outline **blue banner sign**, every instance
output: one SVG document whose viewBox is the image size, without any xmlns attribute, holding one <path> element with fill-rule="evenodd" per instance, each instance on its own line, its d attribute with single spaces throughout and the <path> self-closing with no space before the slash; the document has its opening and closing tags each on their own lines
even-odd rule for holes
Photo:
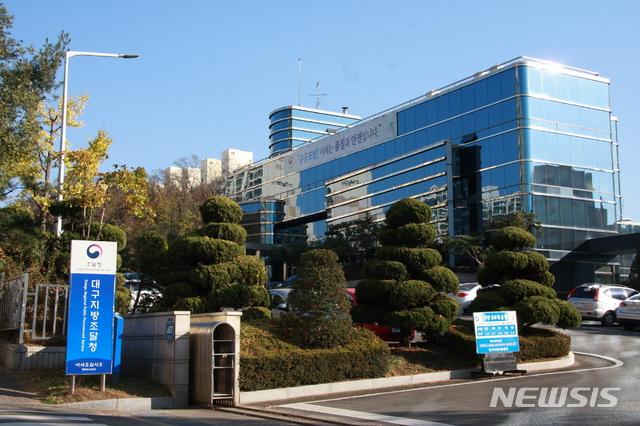
<svg viewBox="0 0 640 426">
<path fill-rule="evenodd" d="M 66 362 L 66 375 L 99 374 L 111 374 L 113 369 L 114 344 L 115 280 L 117 257 L 117 243 L 113 242 L 79 241 L 73 240 L 71 246 L 70 290 L 68 322 Z"/>
<path fill-rule="evenodd" d="M 496 312 L 477 312 L 473 314 L 476 340 L 476 349 L 478 354 L 509 352 L 516 352 L 520 350 L 517 326 L 517 317 L 515 311 L 500 311 Z"/>
</svg>

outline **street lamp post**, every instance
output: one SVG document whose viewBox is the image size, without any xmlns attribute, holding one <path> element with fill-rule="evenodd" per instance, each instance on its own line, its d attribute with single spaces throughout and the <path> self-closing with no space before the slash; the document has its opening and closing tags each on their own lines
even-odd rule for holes
<svg viewBox="0 0 640 426">
<path fill-rule="evenodd" d="M 64 65 L 62 111 L 59 160 L 59 170 L 58 201 L 63 201 L 63 195 L 62 193 L 64 181 L 64 167 L 65 147 L 67 120 L 67 101 L 68 79 L 68 66 L 69 58 L 76 56 L 93 56 L 119 58 L 129 59 L 132 58 L 136 58 L 140 55 L 131 55 L 104 53 L 73 51 L 66 51 L 65 54 Z M 62 232 L 62 218 L 60 215 L 57 219 L 57 236 L 60 236 Z"/>
</svg>

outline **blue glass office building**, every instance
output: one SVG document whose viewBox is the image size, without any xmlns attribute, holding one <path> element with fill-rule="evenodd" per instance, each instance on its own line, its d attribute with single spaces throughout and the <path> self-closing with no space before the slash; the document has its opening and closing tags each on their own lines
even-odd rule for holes
<svg viewBox="0 0 640 426">
<path fill-rule="evenodd" d="M 245 209 L 250 243 L 262 248 L 279 243 L 286 237 L 322 239 L 328 225 L 361 218 L 367 213 L 382 221 L 386 209 L 394 202 L 407 196 L 426 201 L 433 209 L 433 223 L 441 235 L 460 235 L 484 229 L 494 219 L 513 212 L 534 212 L 545 228 L 536 248 L 550 260 L 555 277 L 567 286 L 592 281 L 612 282 L 620 278 L 621 269 L 616 256 L 580 255 L 580 247 L 586 240 L 618 234 L 617 224 L 621 218 L 616 123 L 609 106 L 609 81 L 596 73 L 524 57 L 520 57 L 414 99 L 377 115 L 356 121 L 352 115 L 328 129 L 325 122 L 317 127 L 323 135 L 299 146 L 274 139 L 279 121 L 295 112 L 296 106 L 274 111 L 271 116 L 271 158 L 231 177 L 227 193 Z"/>
</svg>

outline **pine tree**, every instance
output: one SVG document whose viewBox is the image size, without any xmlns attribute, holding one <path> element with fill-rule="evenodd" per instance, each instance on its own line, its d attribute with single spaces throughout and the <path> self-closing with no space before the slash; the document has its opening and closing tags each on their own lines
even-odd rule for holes
<svg viewBox="0 0 640 426">
<path fill-rule="evenodd" d="M 291 291 L 288 298 L 289 312 L 282 317 L 283 326 L 298 342 L 302 347 L 313 348 L 331 348 L 342 345 L 348 342 L 353 332 L 353 324 L 349 315 L 350 305 L 345 289 L 346 282 L 342 268 L 338 263 L 338 257 L 334 252 L 323 249 L 316 249 L 302 254 L 297 279 L 293 282 Z"/>
<path fill-rule="evenodd" d="M 477 272 L 478 283 L 487 289 L 480 290 L 477 297 L 469 306 L 470 312 L 516 310 L 521 331 L 536 323 L 557 325 L 563 328 L 576 328 L 582 323 L 580 314 L 569 302 L 558 299 L 552 287 L 556 279 L 549 271 L 549 263 L 542 254 L 527 249 L 535 246 L 536 240 L 534 236 L 520 227 L 507 226 L 498 230 L 492 235 L 491 244 L 496 251 L 487 256 L 483 266 Z"/>
<path fill-rule="evenodd" d="M 269 295 L 264 285 L 266 280 L 266 270 L 259 257 L 246 255 L 246 250 L 242 245 L 246 238 L 246 231 L 238 224 L 243 214 L 242 209 L 233 201 L 225 197 L 214 196 L 201 205 L 200 212 L 205 225 L 196 230 L 196 235 L 185 235 L 170 243 L 167 254 L 166 264 L 171 265 L 169 273 L 162 278 L 162 301 L 154 306 L 154 310 L 186 310 L 196 313 L 217 311 L 223 308 L 239 309 L 256 306 L 268 307 L 270 303 Z"/>
<path fill-rule="evenodd" d="M 459 288 L 459 281 L 453 272 L 440 265 L 442 257 L 438 251 L 426 247 L 434 242 L 436 229 L 430 224 L 432 213 L 429 205 L 411 198 L 405 198 L 393 204 L 386 213 L 386 225 L 381 228 L 378 236 L 382 247 L 377 251 L 375 260 L 368 262 L 365 267 L 366 279 L 359 282 L 356 287 L 357 305 L 351 310 L 354 321 L 369 324 L 375 323 L 402 330 L 402 346 L 411 346 L 410 338 L 414 330 L 430 335 L 441 335 L 447 332 L 458 311 L 457 302 L 442 293 L 456 293 Z"/>
</svg>

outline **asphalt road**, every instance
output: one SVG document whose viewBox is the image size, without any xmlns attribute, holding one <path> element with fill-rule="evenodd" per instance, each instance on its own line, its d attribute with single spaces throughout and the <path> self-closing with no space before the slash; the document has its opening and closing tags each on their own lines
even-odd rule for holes
<svg viewBox="0 0 640 426">
<path fill-rule="evenodd" d="M 433 425 L 437 424 L 456 425 L 486 424 L 531 425 L 557 424 L 562 425 L 640 424 L 640 397 L 638 356 L 640 352 L 640 331 L 628 332 L 619 327 L 605 328 L 596 323 L 589 323 L 576 330 L 568 331 L 572 338 L 572 350 L 578 354 L 576 365 L 567 371 L 532 373 L 521 376 L 502 376 L 489 379 L 457 381 L 413 388 L 311 401 L 294 401 L 269 408 L 276 411 L 311 415 L 355 425 Z"/>
<path fill-rule="evenodd" d="M 532 372 L 522 376 L 501 376 L 488 379 L 450 381 L 406 388 L 382 390 L 340 395 L 335 397 L 281 402 L 273 406 L 254 407 L 277 413 L 313 417 L 315 421 L 287 418 L 268 418 L 204 409 L 170 410 L 124 413 L 76 413 L 58 409 L 4 405 L 0 406 L 0 423 L 21 424 L 146 425 L 165 425 L 188 426 L 202 425 L 267 426 L 286 425 L 293 421 L 302 424 L 389 425 L 492 425 L 496 424 L 521 425 L 563 425 L 640 424 L 640 397 L 638 356 L 640 352 L 640 331 L 628 332 L 619 327 L 605 328 L 597 323 L 589 323 L 577 329 L 566 332 L 572 337 L 572 349 L 577 355 L 574 367 L 560 371 Z"/>
</svg>

